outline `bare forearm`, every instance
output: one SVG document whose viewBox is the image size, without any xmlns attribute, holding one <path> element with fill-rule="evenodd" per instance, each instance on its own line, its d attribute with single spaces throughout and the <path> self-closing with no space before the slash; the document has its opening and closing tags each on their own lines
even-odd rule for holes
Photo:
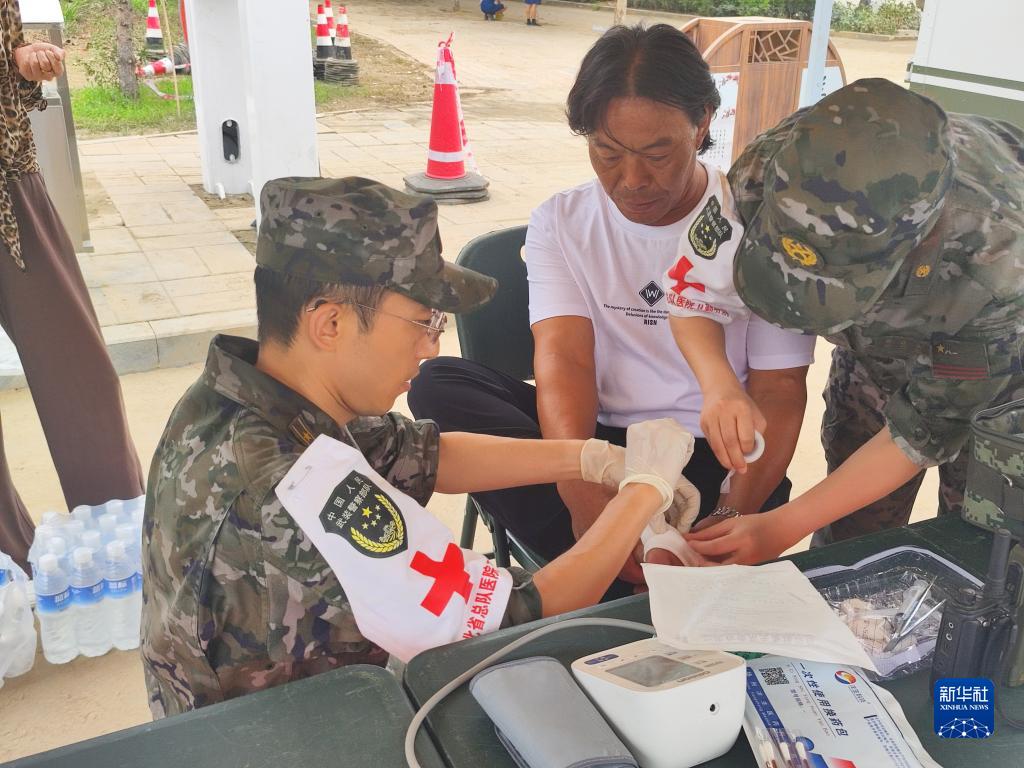
<svg viewBox="0 0 1024 768">
<path fill-rule="evenodd" d="M 580 456 L 583 442 L 579 440 L 534 440 L 505 438 L 479 434 L 454 432 L 441 435 L 436 491 L 443 493 L 458 493 L 483 491 L 581 479 Z"/>
<path fill-rule="evenodd" d="M 598 405 L 595 372 L 593 366 L 538 355 L 537 364 L 538 400 L 538 413 L 542 434 L 545 439 L 588 438 L 594 436 Z M 579 538 L 594 522 L 614 494 L 608 489 L 575 479 L 558 483 L 558 490 L 569 511 L 575 536 Z"/>
<path fill-rule="evenodd" d="M 888 429 L 884 428 L 856 452 L 834 472 L 800 497 L 778 511 L 786 511 L 786 517 L 798 523 L 799 529 L 794 531 L 795 541 L 810 533 L 884 497 L 901 486 L 922 471 L 898 447 L 892 439 Z"/>
<path fill-rule="evenodd" d="M 642 484 L 630 484 L 610 502 L 595 522 L 572 548 L 540 570 L 534 576 L 534 582 L 541 596 L 544 616 L 551 616 L 595 604 L 608 588 L 633 550 L 643 528 L 660 505 L 661 497 L 653 487 Z"/>
<path fill-rule="evenodd" d="M 751 371 L 748 380 L 748 394 L 760 409 L 767 423 L 764 434 L 766 450 L 761 459 L 748 465 L 747 473 L 732 477 L 730 491 L 720 499 L 720 504 L 733 507 L 743 514 L 757 513 L 783 479 L 790 464 L 796 447 L 806 407 L 806 367 L 781 371 Z"/>
<path fill-rule="evenodd" d="M 724 386 L 741 386 L 726 356 L 724 330 L 721 324 L 712 319 L 699 317 L 679 317 L 671 316 L 669 319 L 672 332 L 677 345 L 697 379 L 702 391 L 706 394 Z"/>
</svg>

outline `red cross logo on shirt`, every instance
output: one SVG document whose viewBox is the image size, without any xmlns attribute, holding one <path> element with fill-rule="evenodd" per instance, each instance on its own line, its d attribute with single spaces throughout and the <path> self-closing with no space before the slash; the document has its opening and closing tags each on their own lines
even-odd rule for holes
<svg viewBox="0 0 1024 768">
<path fill-rule="evenodd" d="M 692 287 L 701 292 L 705 292 L 705 285 L 698 283 L 686 281 L 687 274 L 693 269 L 693 265 L 685 255 L 677 263 L 668 273 L 669 278 L 677 281 L 675 285 L 671 289 L 674 293 L 679 294 L 688 287 Z"/>
<path fill-rule="evenodd" d="M 466 603 L 471 595 L 472 585 L 469 575 L 464 568 L 464 557 L 461 549 L 453 543 L 449 543 L 442 560 L 436 561 L 419 551 L 415 553 L 410 565 L 412 569 L 425 576 L 434 579 L 434 583 L 420 605 L 436 616 L 440 616 L 454 594 L 460 595 Z"/>
</svg>

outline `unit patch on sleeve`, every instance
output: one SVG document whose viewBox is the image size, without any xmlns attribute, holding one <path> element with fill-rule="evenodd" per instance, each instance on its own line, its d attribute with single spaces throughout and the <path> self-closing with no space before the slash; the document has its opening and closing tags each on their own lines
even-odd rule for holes
<svg viewBox="0 0 1024 768">
<path fill-rule="evenodd" d="M 695 253 L 700 257 L 711 260 L 716 257 L 719 246 L 730 239 L 732 235 L 732 224 L 723 216 L 720 203 L 716 196 L 712 195 L 703 209 L 693 222 L 688 232 L 688 240 Z"/>
<path fill-rule="evenodd" d="M 399 509 L 392 499 L 367 477 L 357 471 L 352 471 L 333 491 L 320 514 L 320 519 L 325 531 L 339 536 L 347 541 L 359 552 L 373 558 L 385 558 L 404 552 L 408 546 L 405 521 Z"/>
</svg>

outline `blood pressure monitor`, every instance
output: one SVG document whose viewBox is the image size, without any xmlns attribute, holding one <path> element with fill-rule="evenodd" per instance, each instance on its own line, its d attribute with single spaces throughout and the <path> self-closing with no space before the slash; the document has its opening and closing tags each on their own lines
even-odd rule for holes
<svg viewBox="0 0 1024 768">
<path fill-rule="evenodd" d="M 682 651 L 652 638 L 596 653 L 574 661 L 571 666 L 573 675 L 638 761 L 642 768 L 687 768 L 722 755 L 731 748 L 741 727 L 744 712 L 746 679 L 744 660 L 732 654 L 718 651 Z"/>
</svg>

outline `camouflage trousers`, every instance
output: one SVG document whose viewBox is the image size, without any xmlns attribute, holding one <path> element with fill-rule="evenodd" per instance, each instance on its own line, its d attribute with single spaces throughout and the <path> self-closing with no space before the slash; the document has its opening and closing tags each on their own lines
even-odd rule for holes
<svg viewBox="0 0 1024 768">
<path fill-rule="evenodd" d="M 829 473 L 834 471 L 865 443 L 886 426 L 883 414 L 889 395 L 876 385 L 852 352 L 837 346 L 833 351 L 829 380 L 823 395 L 826 406 L 822 422 L 821 437 Z M 885 497 L 817 531 L 812 541 L 812 547 L 907 524 L 924 475 L 923 469 L 918 475 Z M 938 466 L 940 484 L 938 503 L 938 514 L 961 514 L 969 453 L 965 448 L 955 461 Z M 905 377 L 905 361 L 892 359 L 893 372 L 887 380 L 899 380 Z"/>
</svg>

